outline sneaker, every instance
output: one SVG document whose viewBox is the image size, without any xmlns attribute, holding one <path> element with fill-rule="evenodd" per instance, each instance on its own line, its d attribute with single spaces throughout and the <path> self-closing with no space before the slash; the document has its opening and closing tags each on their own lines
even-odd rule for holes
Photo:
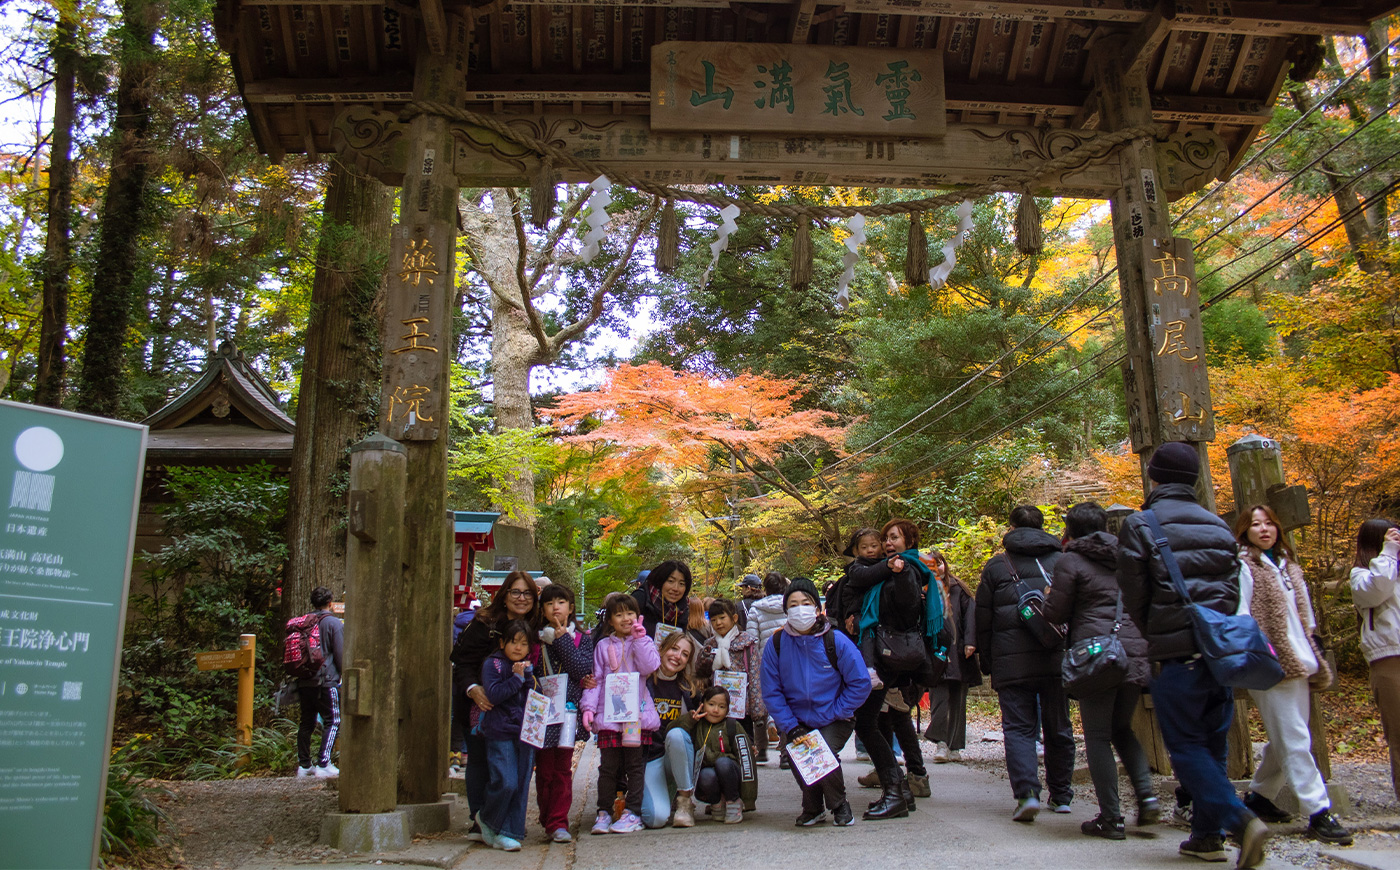
<svg viewBox="0 0 1400 870">
<path fill-rule="evenodd" d="M 906 779 L 913 796 L 917 798 L 931 798 L 931 788 L 928 775 L 908 774 Z"/>
<path fill-rule="evenodd" d="M 727 805 L 723 820 L 725 824 L 737 824 L 743 821 L 743 808 L 741 802 L 734 802 Z"/>
<path fill-rule="evenodd" d="M 1157 824 L 1161 818 L 1161 810 L 1160 803 L 1156 797 L 1139 800 L 1136 826 L 1141 827 Z"/>
<path fill-rule="evenodd" d="M 1250 810 L 1261 820 L 1267 823 L 1284 823 L 1292 821 L 1292 816 L 1277 806 L 1271 801 L 1254 791 L 1251 791 L 1244 796 L 1243 802 L 1246 808 Z"/>
<path fill-rule="evenodd" d="M 779 762 L 779 769 L 784 770 L 790 769 L 791 765 L 788 757 L 785 753 L 781 755 Z"/>
<path fill-rule="evenodd" d="M 962 750 L 950 750 L 948 754 L 948 761 L 952 763 L 961 763 L 962 759 Z"/>
<path fill-rule="evenodd" d="M 1227 856 L 1222 838 L 1217 834 L 1194 834 L 1179 845 L 1179 853 L 1185 856 L 1194 857 L 1204 861 L 1213 862 L 1223 862 L 1227 860 Z"/>
<path fill-rule="evenodd" d="M 314 776 L 318 778 L 334 778 L 339 776 L 340 770 L 333 764 L 328 762 L 327 764 L 314 768 Z"/>
<path fill-rule="evenodd" d="M 643 824 L 640 818 L 630 811 L 625 811 L 620 818 L 615 821 L 610 827 L 610 832 L 622 834 L 635 832 L 643 829 Z"/>
<path fill-rule="evenodd" d="M 814 813 L 809 812 L 804 810 L 796 819 L 796 826 L 801 827 L 811 827 L 823 824 L 826 820 L 826 814 L 825 810 L 820 810 Z"/>
<path fill-rule="evenodd" d="M 591 835 L 600 835 L 610 833 L 613 821 L 611 815 L 605 811 L 601 810 L 597 814 L 595 822 L 590 831 Z"/>
<path fill-rule="evenodd" d="M 1099 837 L 1111 840 L 1126 840 L 1125 825 L 1123 819 L 1109 820 L 1101 813 L 1096 818 L 1081 823 L 1081 832 L 1086 835 Z"/>
<path fill-rule="evenodd" d="M 949 762 L 949 751 L 946 743 L 940 742 L 936 742 L 932 760 L 936 764 L 942 764 Z"/>
<path fill-rule="evenodd" d="M 484 836 L 481 831 L 479 824 L 476 820 L 473 820 L 467 831 L 466 840 L 470 842 L 485 842 Z"/>
<path fill-rule="evenodd" d="M 1187 828 L 1191 827 L 1193 812 L 1191 804 L 1178 802 L 1173 809 L 1172 818 L 1174 822 Z"/>
<path fill-rule="evenodd" d="M 1052 808 L 1054 813 L 1061 814 L 1068 814 L 1072 813 L 1071 801 L 1067 800 L 1052 800 Z"/>
<path fill-rule="evenodd" d="M 296 773 L 296 778 L 306 778 L 314 776 L 314 769 L 311 767 L 301 767 L 299 766 Z"/>
<path fill-rule="evenodd" d="M 1353 836 L 1337 819 L 1328 808 L 1311 815 L 1307 831 L 1309 837 L 1324 843 L 1334 845 L 1349 846 L 1353 844 Z"/>
<path fill-rule="evenodd" d="M 1012 820 L 1020 822 L 1033 822 L 1041 807 L 1039 800 L 1035 797 L 1028 797 L 1019 800 L 1016 807 L 1012 815 Z"/>
<path fill-rule="evenodd" d="M 876 691 L 880 689 L 884 688 L 884 684 L 874 668 L 867 668 L 872 686 L 872 691 Z"/>
<path fill-rule="evenodd" d="M 521 850 L 521 844 L 517 839 L 502 835 L 497 837 L 493 844 L 493 848 L 509 852 L 517 852 Z"/>
<path fill-rule="evenodd" d="M 1236 867 L 1242 869 L 1259 867 L 1264 859 L 1264 850 L 1265 844 L 1270 835 L 1268 825 L 1258 818 L 1250 819 L 1243 830 L 1239 835 L 1239 853 Z"/>
<path fill-rule="evenodd" d="M 833 824 L 836 826 L 849 826 L 853 825 L 855 820 L 853 811 L 848 801 L 843 801 L 839 806 L 832 811 L 833 815 Z"/>
<path fill-rule="evenodd" d="M 550 839 L 555 843 L 571 843 L 573 839 L 569 831 L 565 828 L 559 828 L 552 832 Z"/>
<path fill-rule="evenodd" d="M 1045 755 L 1045 749 L 1044 744 L 1040 741 L 1036 741 L 1036 751 L 1037 757 L 1043 759 Z"/>
<path fill-rule="evenodd" d="M 714 821 L 723 821 L 727 808 L 727 802 L 721 802 L 708 805 L 705 813 Z"/>
<path fill-rule="evenodd" d="M 877 771 L 872 770 L 858 777 L 858 783 L 861 787 L 868 788 L 881 788 L 881 783 Z"/>
<path fill-rule="evenodd" d="M 477 823 L 481 836 L 483 842 L 493 848 L 497 848 L 498 835 L 478 816 Z"/>
</svg>

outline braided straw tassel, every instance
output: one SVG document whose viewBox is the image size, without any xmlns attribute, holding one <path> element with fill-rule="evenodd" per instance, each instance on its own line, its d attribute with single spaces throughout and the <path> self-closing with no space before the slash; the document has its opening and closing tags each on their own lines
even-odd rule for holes
<svg viewBox="0 0 1400 870">
<path fill-rule="evenodd" d="M 1016 246 L 1019 252 L 1027 256 L 1039 255 L 1043 247 L 1043 238 L 1040 213 L 1035 198 L 1028 188 L 1021 195 L 1017 211 L 1016 226 L 1017 233 Z"/>
<path fill-rule="evenodd" d="M 790 282 L 793 289 L 805 289 L 811 281 L 813 252 L 810 234 L 810 220 L 803 218 L 797 224 L 793 240 L 791 260 L 791 275 Z"/>
<path fill-rule="evenodd" d="M 530 193 L 531 223 L 539 229 L 546 229 L 554 211 L 556 202 L 555 177 L 552 158 L 543 155 L 538 169 L 532 178 Z"/>
<path fill-rule="evenodd" d="M 929 260 L 928 243 L 921 212 L 912 212 L 909 216 L 909 224 L 905 265 L 905 280 L 912 287 L 920 286 L 928 284 Z"/>
<path fill-rule="evenodd" d="M 669 275 L 676 269 L 679 253 L 679 232 L 673 199 L 667 199 L 659 220 L 657 232 L 657 244 L 655 258 L 655 267 L 658 272 Z"/>
</svg>

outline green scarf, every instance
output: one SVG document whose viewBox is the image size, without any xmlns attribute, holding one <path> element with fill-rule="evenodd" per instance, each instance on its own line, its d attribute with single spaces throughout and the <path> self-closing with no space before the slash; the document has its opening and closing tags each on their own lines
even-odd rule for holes
<svg viewBox="0 0 1400 870">
<path fill-rule="evenodd" d="M 898 554 L 906 563 L 906 571 L 911 567 L 918 576 L 916 582 L 922 587 L 927 587 L 929 591 L 925 596 L 925 605 L 923 617 L 924 635 L 929 638 L 934 638 L 942 631 L 944 620 L 942 596 L 938 593 L 937 582 L 928 568 L 919 557 L 918 550 L 912 548 Z M 862 603 L 858 636 L 862 642 L 880 621 L 880 594 L 883 583 L 866 591 Z"/>
</svg>

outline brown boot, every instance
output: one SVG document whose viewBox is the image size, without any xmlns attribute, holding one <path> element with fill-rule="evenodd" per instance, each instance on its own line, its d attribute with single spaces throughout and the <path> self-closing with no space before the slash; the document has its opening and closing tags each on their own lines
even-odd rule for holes
<svg viewBox="0 0 1400 870">
<path fill-rule="evenodd" d="M 858 782 L 860 786 L 867 788 L 880 788 L 881 784 L 879 776 L 877 771 L 873 769 L 871 771 L 858 777 Z"/>
<path fill-rule="evenodd" d="M 676 828 L 692 827 L 695 823 L 693 814 L 694 810 L 692 798 L 693 791 L 678 791 L 676 798 L 676 804 L 672 822 L 672 826 Z"/>
</svg>

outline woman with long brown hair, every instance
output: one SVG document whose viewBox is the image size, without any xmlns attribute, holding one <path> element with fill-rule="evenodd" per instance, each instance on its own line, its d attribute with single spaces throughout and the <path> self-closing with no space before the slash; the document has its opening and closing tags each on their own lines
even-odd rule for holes
<svg viewBox="0 0 1400 870">
<path fill-rule="evenodd" d="M 966 747 L 966 706 L 968 688 L 981 685 L 982 679 L 976 656 L 976 629 L 974 595 L 965 582 L 951 573 L 947 560 L 939 550 L 931 550 L 928 555 L 931 570 L 942 588 L 947 601 L 946 620 L 952 631 L 953 638 L 948 657 L 948 665 L 942 680 L 929 688 L 930 708 L 930 724 L 924 736 L 935 744 L 933 760 L 936 764 L 961 761 L 961 751 Z"/>
</svg>

